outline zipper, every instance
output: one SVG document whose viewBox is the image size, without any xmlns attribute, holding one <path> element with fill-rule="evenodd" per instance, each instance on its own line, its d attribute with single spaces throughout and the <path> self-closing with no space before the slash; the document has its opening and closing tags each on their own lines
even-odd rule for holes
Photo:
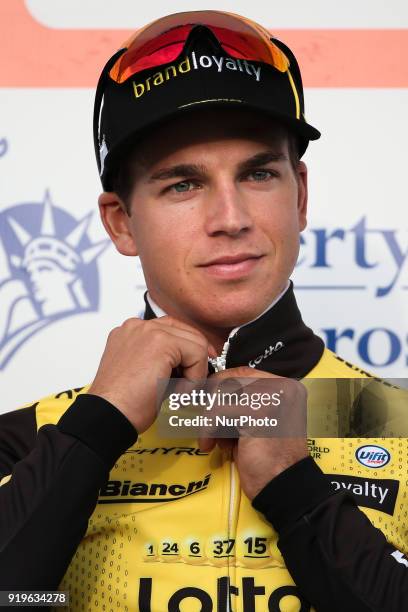
<svg viewBox="0 0 408 612">
<path fill-rule="evenodd" d="M 242 326 L 238 326 L 231 331 L 222 349 L 221 355 L 214 358 L 207 358 L 216 372 L 218 372 L 226 370 L 226 361 L 230 345 L 230 341 L 234 338 L 238 331 Z M 228 538 L 230 538 L 232 532 L 234 508 L 235 504 L 235 479 L 236 481 L 234 463 L 231 451 L 230 468 L 230 489 L 228 515 Z M 231 593 L 228 593 L 226 604 L 226 612 L 233 612 L 231 597 Z M 231 579 L 229 562 L 228 564 L 228 577 Z"/>
<path fill-rule="evenodd" d="M 226 341 L 223 346 L 222 350 L 221 355 L 214 358 L 208 358 L 209 363 L 213 366 L 215 372 L 224 371 L 226 368 L 226 362 L 227 356 L 230 346 L 230 341 L 234 338 L 241 326 L 238 326 L 231 331 Z"/>
<path fill-rule="evenodd" d="M 230 489 L 228 515 L 228 540 L 231 536 L 233 523 L 233 515 L 235 503 L 235 474 L 234 463 L 231 451 L 230 466 Z M 226 370 L 226 361 L 231 339 L 235 336 L 240 327 L 237 327 L 231 331 L 222 349 L 221 355 L 214 358 L 208 358 L 216 373 L 218 372 Z M 228 592 L 226 604 L 226 612 L 233 612 L 231 597 L 231 593 Z M 228 575 L 229 581 L 231 580 L 230 565 L 228 560 Z"/>
<path fill-rule="evenodd" d="M 231 537 L 232 533 L 233 514 L 235 502 L 235 477 L 234 462 L 232 456 L 232 452 L 231 450 L 230 471 L 230 493 L 229 500 L 228 523 L 228 541 Z M 233 612 L 231 595 L 229 591 L 226 604 L 226 612 Z M 231 575 L 231 566 L 228 558 L 228 575 L 229 583 L 231 583 L 232 576 Z"/>
<path fill-rule="evenodd" d="M 229 348 L 229 339 L 224 343 L 221 355 L 216 357 L 217 358 L 209 358 L 209 361 L 213 367 L 216 373 L 217 372 L 222 371 L 226 369 L 226 359 Z"/>
<path fill-rule="evenodd" d="M 231 452 L 230 475 L 230 492 L 229 505 L 228 528 L 228 534 L 229 536 L 232 530 L 232 525 L 233 513 L 235 502 L 235 476 L 234 463 Z"/>
</svg>

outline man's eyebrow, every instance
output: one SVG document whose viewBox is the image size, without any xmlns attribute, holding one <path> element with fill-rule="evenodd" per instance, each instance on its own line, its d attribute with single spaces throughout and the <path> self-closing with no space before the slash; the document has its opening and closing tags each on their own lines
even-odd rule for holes
<svg viewBox="0 0 408 612">
<path fill-rule="evenodd" d="M 165 168 L 160 168 L 151 175 L 148 180 L 149 183 L 159 180 L 165 180 L 177 178 L 191 178 L 199 176 L 203 176 L 207 173 L 207 169 L 203 166 L 198 164 L 179 164 Z M 275 150 L 267 150 L 256 154 L 240 163 L 238 167 L 239 172 L 244 172 L 271 162 L 285 161 L 288 157 L 282 152 Z"/>
<path fill-rule="evenodd" d="M 286 155 L 282 152 L 277 150 L 267 150 L 256 154 L 249 158 L 239 164 L 239 171 L 243 172 L 254 169 L 254 168 L 265 165 L 271 162 L 275 162 L 284 161 L 288 159 Z"/>
<path fill-rule="evenodd" d="M 148 182 L 152 182 L 158 180 L 165 180 L 175 178 L 190 178 L 206 174 L 206 170 L 204 166 L 199 165 L 195 164 L 179 164 L 166 168 L 162 168 L 154 172 L 149 178 Z"/>
</svg>

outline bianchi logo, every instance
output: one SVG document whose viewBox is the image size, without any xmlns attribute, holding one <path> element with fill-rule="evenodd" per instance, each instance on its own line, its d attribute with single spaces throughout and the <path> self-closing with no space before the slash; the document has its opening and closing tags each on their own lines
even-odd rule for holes
<svg viewBox="0 0 408 612">
<path fill-rule="evenodd" d="M 202 480 L 196 481 L 191 481 L 186 484 L 145 483 L 143 482 L 132 482 L 129 480 L 115 480 L 109 481 L 100 491 L 100 497 L 97 504 L 136 503 L 144 503 L 167 502 L 176 500 L 204 490 L 208 487 L 211 475 L 207 474 Z"/>
<path fill-rule="evenodd" d="M 103 240 L 93 245 L 87 234 L 92 212 L 78 221 L 70 213 L 54 205 L 47 191 L 42 203 L 23 203 L 4 210 L 0 214 L 0 370 L 4 368 L 22 344 L 40 330 L 56 320 L 84 312 L 97 310 L 99 299 L 99 282 L 96 260 L 109 244 L 109 240 Z"/>
</svg>

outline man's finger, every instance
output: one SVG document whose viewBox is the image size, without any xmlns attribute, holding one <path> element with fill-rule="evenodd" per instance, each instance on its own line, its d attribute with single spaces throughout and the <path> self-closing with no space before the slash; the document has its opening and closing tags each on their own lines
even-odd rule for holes
<svg viewBox="0 0 408 612">
<path fill-rule="evenodd" d="M 208 342 L 206 338 L 202 333 L 192 326 L 181 321 L 173 317 L 165 316 L 152 320 L 152 323 L 160 326 L 161 327 L 170 328 L 176 333 L 185 337 L 190 337 L 199 343 L 208 346 L 208 352 L 211 357 L 216 357 L 217 353 L 215 348 L 212 344 Z"/>
</svg>

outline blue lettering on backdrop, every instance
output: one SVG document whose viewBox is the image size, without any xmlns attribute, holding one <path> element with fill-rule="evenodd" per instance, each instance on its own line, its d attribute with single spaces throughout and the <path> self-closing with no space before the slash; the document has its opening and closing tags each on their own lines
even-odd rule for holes
<svg viewBox="0 0 408 612">
<path fill-rule="evenodd" d="M 408 258 L 408 244 L 402 246 L 398 236 L 399 230 L 393 229 L 368 229 L 366 217 L 364 215 L 356 224 L 348 229 L 338 228 L 331 230 L 324 228 L 311 229 L 300 237 L 300 245 L 312 249 L 313 262 L 309 263 L 305 254 L 297 261 L 297 267 L 324 268 L 333 268 L 329 255 L 329 244 L 335 240 L 338 248 L 339 242 L 343 244 L 343 249 L 351 249 L 347 239 L 349 235 L 353 241 L 352 248 L 354 260 L 357 267 L 363 270 L 377 268 L 381 262 L 370 259 L 368 252 L 370 247 L 378 245 L 380 240 L 388 255 L 388 263 L 393 266 L 395 270 L 391 279 L 380 286 L 376 287 L 375 297 L 385 297 L 394 289 Z M 346 285 L 331 287 L 326 287 L 321 285 L 311 286 L 301 286 L 297 289 L 315 289 L 319 290 L 328 289 L 364 289 L 365 285 Z M 314 244 L 309 240 L 309 235 L 314 236 Z M 402 289 L 408 289 L 407 285 Z"/>
<path fill-rule="evenodd" d="M 343 241 L 345 236 L 345 231 L 340 229 L 336 230 L 328 235 L 326 229 L 312 229 L 311 232 L 315 233 L 316 239 L 316 257 L 315 261 L 310 267 L 331 267 L 327 260 L 327 244 L 331 239 L 335 238 L 339 239 Z"/>
<path fill-rule="evenodd" d="M 404 350 L 404 343 L 405 343 L 407 351 L 403 356 L 405 365 L 408 366 L 408 335 L 403 339 L 400 339 L 394 331 L 386 328 L 373 328 L 366 331 L 357 339 L 355 330 L 351 328 L 347 328 L 340 330 L 333 328 L 328 328 L 320 330 L 325 334 L 325 342 L 328 348 L 334 352 L 341 353 L 342 351 L 341 346 L 339 349 L 339 341 L 347 339 L 352 341 L 356 341 L 356 346 L 359 357 L 366 363 L 373 367 L 386 367 L 396 362 L 401 356 Z M 377 337 L 383 340 L 382 344 L 388 353 L 386 357 L 381 361 L 374 358 L 372 354 L 371 343 Z"/>
</svg>

